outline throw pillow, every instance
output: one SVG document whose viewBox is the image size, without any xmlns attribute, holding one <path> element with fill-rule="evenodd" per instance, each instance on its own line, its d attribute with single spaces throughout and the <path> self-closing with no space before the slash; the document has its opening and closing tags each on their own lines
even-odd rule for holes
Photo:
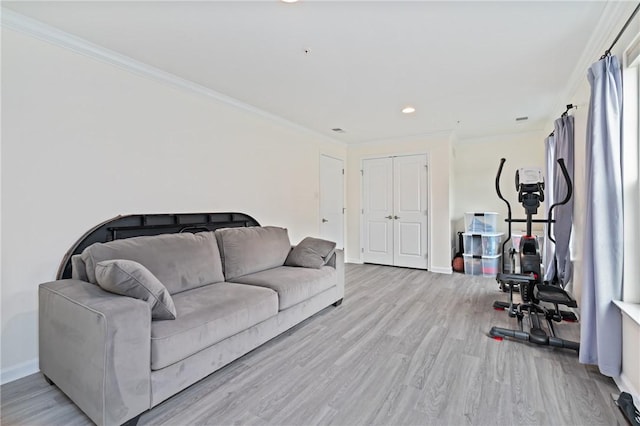
<svg viewBox="0 0 640 426">
<path fill-rule="evenodd" d="M 102 261 L 97 263 L 95 271 L 98 285 L 106 291 L 143 300 L 150 304 L 153 320 L 172 320 L 176 318 L 176 311 L 173 300 L 165 287 L 146 267 L 135 261 L 120 259 Z"/>
<path fill-rule="evenodd" d="M 313 268 L 318 269 L 325 265 L 328 262 L 335 251 L 335 242 L 309 237 L 307 237 L 298 244 L 289 254 L 285 262 L 285 266 L 291 266 Z"/>
</svg>

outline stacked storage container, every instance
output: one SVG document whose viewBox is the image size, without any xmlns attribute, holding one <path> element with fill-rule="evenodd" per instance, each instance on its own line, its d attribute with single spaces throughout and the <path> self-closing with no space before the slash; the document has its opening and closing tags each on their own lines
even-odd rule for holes
<svg viewBox="0 0 640 426">
<path fill-rule="evenodd" d="M 474 275 L 482 275 L 486 277 L 495 277 L 498 272 L 501 258 L 501 242 L 503 233 L 497 233 L 497 218 L 498 214 L 493 212 L 485 212 L 483 213 L 465 213 L 465 231 L 463 235 L 465 274 Z"/>
</svg>

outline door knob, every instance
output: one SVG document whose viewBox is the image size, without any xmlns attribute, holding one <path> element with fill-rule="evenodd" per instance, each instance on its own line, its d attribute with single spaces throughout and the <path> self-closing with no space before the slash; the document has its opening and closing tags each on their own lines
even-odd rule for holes
<svg viewBox="0 0 640 426">
<path fill-rule="evenodd" d="M 393 219 L 393 216 L 391 215 L 384 217 L 388 219 Z"/>
<path fill-rule="evenodd" d="M 392 218 L 395 219 L 397 219 L 395 220 L 400 219 L 400 217 L 396 215 Z"/>
<path fill-rule="evenodd" d="M 324 223 L 328 222 L 328 220 L 324 218 L 322 218 L 322 223 Z"/>
</svg>

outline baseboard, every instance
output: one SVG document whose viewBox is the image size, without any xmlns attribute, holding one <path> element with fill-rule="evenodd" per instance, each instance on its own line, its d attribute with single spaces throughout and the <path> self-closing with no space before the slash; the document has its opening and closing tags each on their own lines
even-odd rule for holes
<svg viewBox="0 0 640 426">
<path fill-rule="evenodd" d="M 637 398 L 640 397 L 640 389 L 635 389 L 631 382 L 623 373 L 621 376 L 614 378 L 614 380 L 619 390 L 623 392 L 626 392 Z"/>
<path fill-rule="evenodd" d="M 359 264 L 363 264 L 362 260 L 361 259 L 353 258 L 346 258 L 345 261 L 345 263 Z"/>
<path fill-rule="evenodd" d="M 39 371 L 39 361 L 36 357 L 36 359 L 30 361 L 24 362 L 14 366 L 4 369 L 0 371 L 0 386 L 5 384 L 27 376 L 35 373 Z"/>
<path fill-rule="evenodd" d="M 429 270 L 432 272 L 444 274 L 452 274 L 453 272 L 452 267 L 448 266 L 450 267 L 433 267 Z"/>
</svg>

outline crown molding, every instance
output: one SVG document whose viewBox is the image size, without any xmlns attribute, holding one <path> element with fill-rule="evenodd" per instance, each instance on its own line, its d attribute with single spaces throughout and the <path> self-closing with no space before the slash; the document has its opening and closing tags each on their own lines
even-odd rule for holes
<svg viewBox="0 0 640 426">
<path fill-rule="evenodd" d="M 347 143 L 348 147 L 364 146 L 370 146 L 385 145 L 395 143 L 409 143 L 419 141 L 426 141 L 439 140 L 445 138 L 449 138 L 450 141 L 453 136 L 453 130 L 440 130 L 431 132 L 389 138 L 385 138 L 352 142 Z"/>
<path fill-rule="evenodd" d="M 322 139 L 327 142 L 344 147 L 345 143 L 341 141 L 246 103 L 239 100 L 178 76 L 86 40 L 6 8 L 1 7 L 1 21 L 2 27 L 21 33 L 117 67 L 143 77 L 207 97 L 230 106 L 261 117 L 294 130 L 302 132 Z"/>
<path fill-rule="evenodd" d="M 605 5 L 602 14 L 583 51 L 568 81 L 564 91 L 562 91 L 549 118 L 552 123 L 566 108 L 566 104 L 573 103 L 571 98 L 575 95 L 581 85 L 586 81 L 587 71 L 593 63 L 598 60 L 609 46 L 632 12 L 636 5 L 635 2 L 609 0 Z"/>
<path fill-rule="evenodd" d="M 523 138 L 527 137 L 543 139 L 548 130 L 541 128 L 536 129 L 525 130 L 514 132 L 505 132 L 488 135 L 485 134 L 481 136 L 474 137 L 458 138 L 454 145 L 459 146 L 468 144 L 487 143 L 493 143 L 497 141 L 509 140 L 516 138 Z"/>
</svg>

